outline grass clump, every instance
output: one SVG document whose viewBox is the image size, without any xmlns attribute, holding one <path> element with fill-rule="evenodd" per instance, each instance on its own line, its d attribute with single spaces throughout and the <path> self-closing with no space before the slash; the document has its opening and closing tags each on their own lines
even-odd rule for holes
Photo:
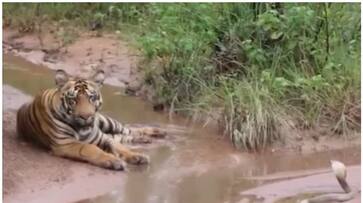
<svg viewBox="0 0 363 203">
<path fill-rule="evenodd" d="M 175 111 L 210 114 L 217 109 L 222 109 L 218 119 L 225 131 L 236 145 L 242 148 L 253 149 L 261 148 L 277 140 L 283 139 L 281 130 L 287 127 L 308 128 L 329 125 L 334 131 L 346 136 L 352 130 L 360 130 L 360 47 L 359 43 L 360 9 L 358 4 L 277 4 L 255 3 L 251 4 L 188 4 L 166 5 L 155 4 L 149 8 L 153 14 L 144 19 L 148 33 L 141 37 L 141 46 L 149 60 L 159 60 L 158 66 L 146 68 L 151 72 L 148 79 L 157 91 L 157 98 L 161 98 L 166 104 L 173 105 Z"/>
</svg>

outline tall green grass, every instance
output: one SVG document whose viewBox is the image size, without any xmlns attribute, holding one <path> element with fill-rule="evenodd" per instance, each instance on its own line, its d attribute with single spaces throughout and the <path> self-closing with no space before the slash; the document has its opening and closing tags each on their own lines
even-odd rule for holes
<svg viewBox="0 0 363 203">
<path fill-rule="evenodd" d="M 217 120 L 235 145 L 245 149 L 257 149 L 262 148 L 275 141 L 284 139 L 283 129 L 293 128 L 309 128 L 327 125 L 338 134 L 348 136 L 351 130 L 360 130 L 360 7 L 359 3 L 316 3 L 312 4 L 282 3 L 223 3 L 124 4 L 120 3 L 104 4 L 72 4 L 50 3 L 41 5 L 42 15 L 48 15 L 51 20 L 67 20 L 87 27 L 89 22 L 98 21 L 106 29 L 124 31 L 132 28 L 131 38 L 137 42 L 145 57 L 143 68 L 146 73 L 145 82 L 155 90 L 157 102 L 170 106 L 172 110 L 182 112 L 192 116 L 207 119 L 210 115 Z M 4 14 L 6 18 L 25 6 L 8 3 L 4 7 Z M 14 18 L 23 19 L 27 15 L 20 14 Z"/>
<path fill-rule="evenodd" d="M 141 45 L 148 59 L 160 62 L 155 66 L 147 66 L 147 70 L 153 72 L 148 79 L 157 91 L 157 98 L 161 98 L 175 110 L 212 115 L 215 109 L 221 109 L 218 119 L 236 146 L 249 149 L 256 149 L 283 138 L 281 131 L 289 127 L 304 128 L 318 127 L 327 124 L 331 126 L 334 131 L 346 136 L 351 129 L 360 129 L 360 38 L 360 4 L 272 4 L 256 3 L 254 4 L 188 4 L 166 5 L 154 4 L 149 8 L 153 14 L 144 19 L 148 33 L 141 37 Z"/>
</svg>

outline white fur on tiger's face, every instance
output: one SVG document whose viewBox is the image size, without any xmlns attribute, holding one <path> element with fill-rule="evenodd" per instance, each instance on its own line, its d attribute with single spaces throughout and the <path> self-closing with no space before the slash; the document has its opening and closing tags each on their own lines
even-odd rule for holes
<svg viewBox="0 0 363 203">
<path fill-rule="evenodd" d="M 102 96 L 100 92 L 101 87 L 105 78 L 103 71 L 99 71 L 91 78 L 87 80 L 78 78 L 71 78 L 62 70 L 57 70 L 55 78 L 58 87 L 61 94 L 60 99 L 62 103 L 61 110 L 65 113 L 61 114 L 71 123 L 79 127 L 89 126 L 93 124 L 95 119 L 95 115 L 100 109 L 102 105 Z"/>
</svg>

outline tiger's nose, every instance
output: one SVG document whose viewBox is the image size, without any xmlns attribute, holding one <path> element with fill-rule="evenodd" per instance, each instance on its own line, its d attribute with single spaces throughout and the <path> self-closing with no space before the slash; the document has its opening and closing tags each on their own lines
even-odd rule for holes
<svg viewBox="0 0 363 203">
<path fill-rule="evenodd" d="M 94 118 L 95 117 L 91 114 L 82 114 L 84 115 L 80 115 L 80 119 L 81 118 L 87 121 L 92 121 Z"/>
</svg>

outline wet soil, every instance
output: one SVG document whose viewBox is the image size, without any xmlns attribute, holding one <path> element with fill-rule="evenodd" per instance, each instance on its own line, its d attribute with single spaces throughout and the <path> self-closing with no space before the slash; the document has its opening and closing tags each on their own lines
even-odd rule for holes
<svg viewBox="0 0 363 203">
<path fill-rule="evenodd" d="M 143 75 L 138 69 L 136 61 L 140 58 L 136 50 L 134 49 L 121 39 L 121 35 L 117 36 L 113 34 L 104 34 L 101 36 L 96 36 L 91 32 L 84 32 L 77 37 L 74 42 L 66 46 L 60 46 L 61 40 L 54 31 L 48 32 L 42 34 L 42 44 L 37 33 L 22 34 L 15 30 L 7 29 L 3 30 L 3 47 L 4 53 L 10 53 L 14 55 L 20 56 L 35 64 L 43 65 L 51 69 L 63 69 L 72 75 L 87 76 L 93 73 L 95 69 L 102 69 L 106 72 L 107 78 L 104 83 L 124 88 L 128 88 L 136 90 L 140 88 Z"/>
<path fill-rule="evenodd" d="M 292 177 L 284 178 L 280 181 L 275 182 L 241 192 L 240 195 L 244 196 L 248 196 L 253 195 L 259 197 L 265 197 L 263 202 L 268 203 L 296 202 L 300 200 L 307 198 L 306 194 L 319 194 L 328 192 L 335 193 L 341 193 L 344 191 L 338 187 L 337 182 L 333 174 L 329 171 L 324 172 L 320 173 L 317 171 L 309 171 L 314 175 L 304 175 L 301 177 L 297 176 L 293 178 Z M 361 183 L 361 166 L 350 166 L 347 170 L 348 176 L 347 180 L 354 190 L 359 190 Z M 356 203 L 360 202 L 360 198 L 358 197 L 351 201 Z"/>
<path fill-rule="evenodd" d="M 273 201 L 283 198 L 297 195 L 301 192 L 323 191 L 328 188 L 340 189 L 335 179 L 328 170 L 330 158 L 342 161 L 349 166 L 348 179 L 355 188 L 360 188 L 360 145 L 338 150 L 314 153 L 297 153 L 280 151 L 256 153 L 245 153 L 233 149 L 228 140 L 217 134 L 215 129 L 200 128 L 179 117 L 170 120 L 166 115 L 152 111 L 152 106 L 137 98 L 121 95 L 118 88 L 106 85 L 103 89 L 103 94 L 105 102 L 103 112 L 123 122 L 145 124 L 156 124 L 168 129 L 184 129 L 183 133 L 170 133 L 167 139 L 158 141 L 149 145 L 130 146 L 151 156 L 151 165 L 145 168 L 129 168 L 129 172 L 115 172 L 99 168 L 88 164 L 55 157 L 45 151 L 17 138 L 15 130 L 15 109 L 28 100 L 41 89 L 53 86 L 53 80 L 52 71 L 43 67 L 32 64 L 20 58 L 9 55 L 4 55 L 4 75 L 3 98 L 4 118 L 3 122 L 4 182 L 4 202 L 11 202 L 119 202 L 194 202 L 198 203 L 243 202 Z M 300 180 L 302 170 L 305 176 L 317 175 L 313 178 Z M 294 179 L 300 181 L 295 188 Z"/>
</svg>

